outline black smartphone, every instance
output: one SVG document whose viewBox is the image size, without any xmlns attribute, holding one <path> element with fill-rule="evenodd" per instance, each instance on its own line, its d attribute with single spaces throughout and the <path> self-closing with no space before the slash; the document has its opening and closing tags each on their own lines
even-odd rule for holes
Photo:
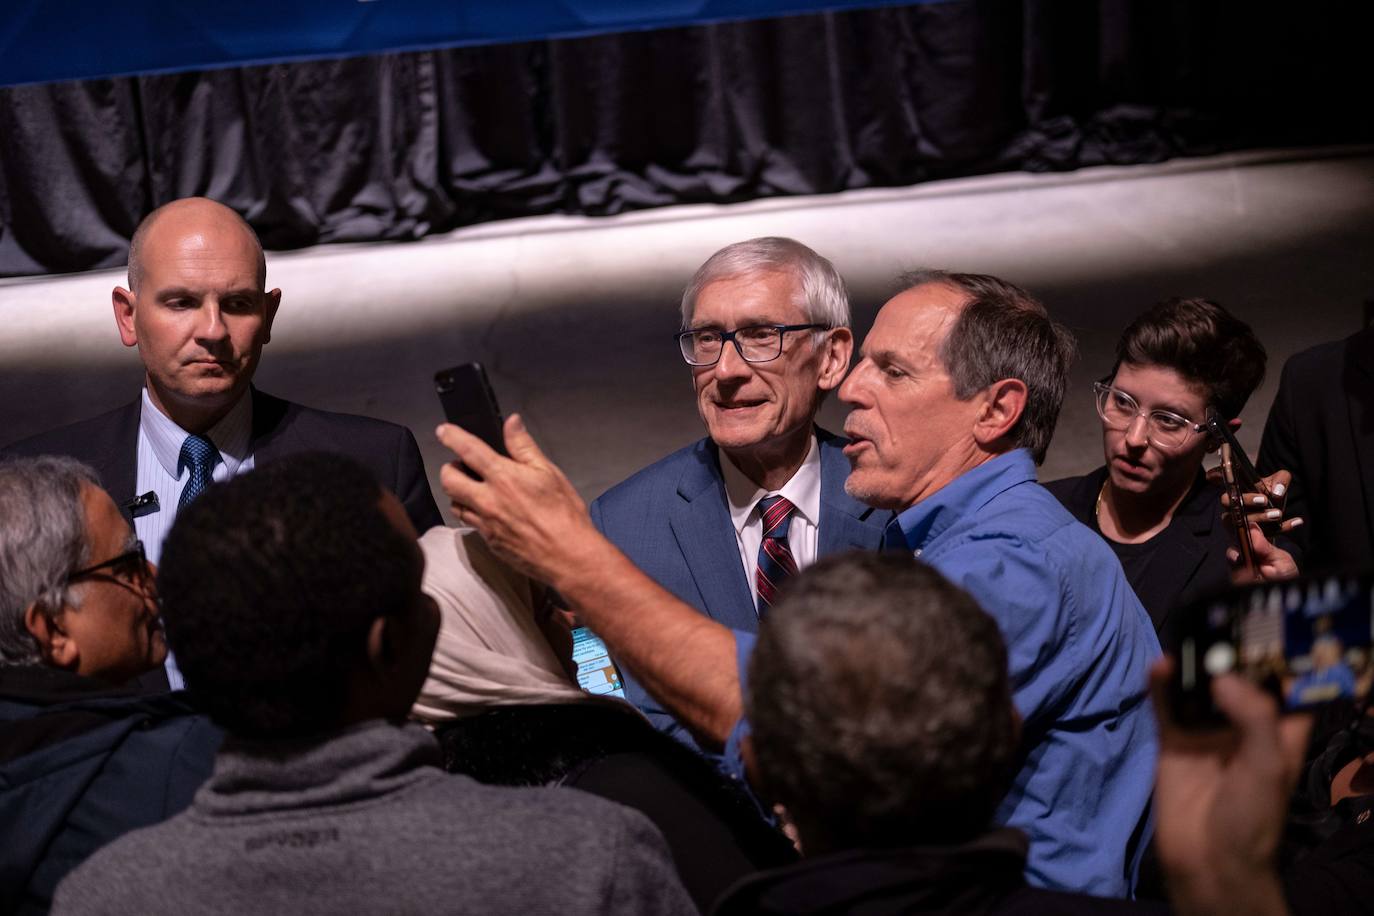
<svg viewBox="0 0 1374 916">
<path fill-rule="evenodd" d="M 481 363 L 473 362 L 442 370 L 435 374 L 435 386 L 446 420 L 477 436 L 499 454 L 506 455 L 502 426 L 503 422 L 493 388 Z"/>
<path fill-rule="evenodd" d="M 1370 654 L 1374 633 L 1374 576 L 1325 576 L 1243 586 L 1215 598 L 1199 601 L 1181 610 L 1181 629 L 1171 693 L 1174 716 L 1181 725 L 1194 728 L 1220 727 L 1227 721 L 1212 703 L 1211 679 L 1229 673 L 1242 675 L 1274 695 L 1284 710 L 1300 710 L 1338 699 L 1363 700 L 1374 677 Z"/>
</svg>

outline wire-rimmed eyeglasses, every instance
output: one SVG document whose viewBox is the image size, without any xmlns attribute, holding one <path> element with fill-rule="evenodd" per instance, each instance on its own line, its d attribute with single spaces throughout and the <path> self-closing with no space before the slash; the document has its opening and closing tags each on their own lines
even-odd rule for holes
<svg viewBox="0 0 1374 916">
<path fill-rule="evenodd" d="M 1125 430 L 1139 417 L 1145 418 L 1147 440 L 1159 449 L 1170 450 L 1181 448 L 1196 433 L 1205 432 L 1205 426 L 1173 412 L 1162 410 L 1144 410 L 1130 394 L 1101 382 L 1094 382 L 1097 410 L 1104 424 L 1110 429 Z"/>
<path fill-rule="evenodd" d="M 676 335 L 683 358 L 690 365 L 700 367 L 715 365 L 719 360 L 726 342 L 732 342 L 741 358 L 750 363 L 768 362 L 781 356 L 784 336 L 787 332 L 826 329 L 827 325 L 815 323 L 785 325 L 750 325 L 730 331 L 714 328 L 706 328 L 684 331 Z"/>
</svg>

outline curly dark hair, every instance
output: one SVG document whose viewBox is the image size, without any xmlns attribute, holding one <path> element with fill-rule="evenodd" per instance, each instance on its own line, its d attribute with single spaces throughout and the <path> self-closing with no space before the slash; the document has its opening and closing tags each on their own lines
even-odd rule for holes
<svg viewBox="0 0 1374 916">
<path fill-rule="evenodd" d="M 168 638 L 188 685 L 212 718 L 233 734 L 255 738 L 303 737 L 337 728 L 346 710 L 348 674 L 364 651 L 365 632 L 376 618 L 403 613 L 416 600 L 421 560 L 418 551 L 380 510 L 381 488 L 368 470 L 345 456 L 315 453 L 292 456 L 211 488 L 180 514 L 163 548 L 158 580 Z"/>
<path fill-rule="evenodd" d="M 1004 643 L 995 621 L 966 593 L 929 567 L 904 554 L 853 553 L 825 558 L 792 579 L 763 624 L 751 661 L 745 700 L 761 787 L 795 817 L 809 852 L 961 842 L 985 830 L 1010 783 L 1017 740 Z"/>
<path fill-rule="evenodd" d="M 1248 399 L 1264 378 L 1267 360 L 1266 350 L 1249 325 L 1216 302 L 1201 298 L 1173 298 L 1157 304 L 1138 317 L 1126 328 L 1117 344 L 1113 376 L 1122 363 L 1160 366 L 1172 369 L 1207 388 L 1209 406 L 1215 406 L 1225 421 L 1238 417 Z"/>
</svg>

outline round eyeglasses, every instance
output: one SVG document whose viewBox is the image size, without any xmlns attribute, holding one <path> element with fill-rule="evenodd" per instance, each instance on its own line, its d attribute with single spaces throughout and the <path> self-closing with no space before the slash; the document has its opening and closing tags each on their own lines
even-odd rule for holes
<svg viewBox="0 0 1374 916">
<path fill-rule="evenodd" d="M 680 332 L 676 335 L 683 358 L 690 365 L 698 367 L 711 366 L 719 361 L 726 342 L 732 342 L 741 358 L 750 363 L 768 362 L 778 358 L 782 353 L 784 334 L 795 331 L 825 329 L 828 325 L 809 323 L 788 325 L 750 325 L 730 331 L 713 328 L 705 328 Z"/>
<path fill-rule="evenodd" d="M 1169 411 L 1143 409 L 1131 395 L 1119 389 L 1097 381 L 1094 385 L 1097 410 L 1104 424 L 1110 429 L 1125 430 L 1139 417 L 1146 420 L 1146 435 L 1149 443 L 1163 450 L 1172 450 L 1182 448 L 1195 433 L 1205 432 L 1206 426 Z"/>
</svg>

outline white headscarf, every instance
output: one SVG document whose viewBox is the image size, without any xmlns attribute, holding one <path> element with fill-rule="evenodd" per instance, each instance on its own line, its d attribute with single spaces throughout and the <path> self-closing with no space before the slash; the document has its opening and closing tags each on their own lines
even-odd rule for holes
<svg viewBox="0 0 1374 916">
<path fill-rule="evenodd" d="M 477 533 L 436 526 L 418 540 L 426 561 L 422 589 L 436 600 L 441 613 L 441 623 L 428 677 L 412 710 L 412 716 L 431 725 L 480 712 L 495 706 L 558 703 L 601 702 L 571 681 L 535 620 L 533 587 L 530 580 L 497 559 Z"/>
</svg>

